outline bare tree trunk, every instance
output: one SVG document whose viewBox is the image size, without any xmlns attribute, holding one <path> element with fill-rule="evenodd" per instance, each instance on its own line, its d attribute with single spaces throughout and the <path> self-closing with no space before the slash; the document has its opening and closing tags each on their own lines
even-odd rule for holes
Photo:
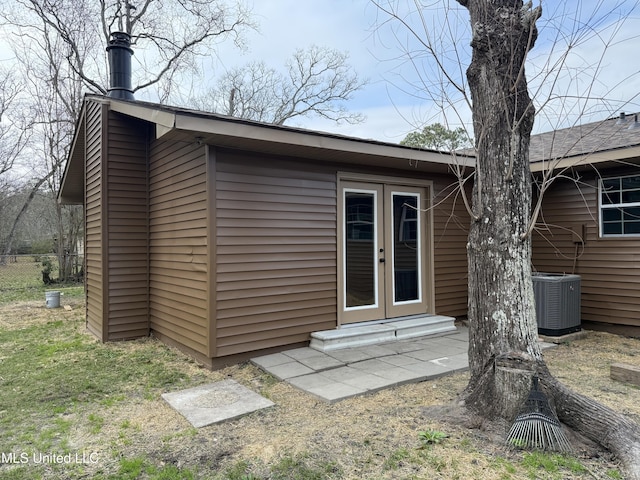
<svg viewBox="0 0 640 480">
<path fill-rule="evenodd" d="M 57 235 L 55 247 L 58 260 L 58 273 L 59 271 L 58 280 L 60 282 L 64 282 L 69 278 L 70 270 L 68 263 L 68 253 L 64 218 L 63 216 L 62 205 L 58 202 L 54 200 L 55 204 Z"/>
<path fill-rule="evenodd" d="M 14 220 L 13 224 L 6 241 L 4 253 L 2 251 L 2 255 L 11 255 L 12 246 L 16 231 L 19 224 L 27 210 L 31 202 L 35 197 L 36 194 L 39 189 L 47 180 L 51 176 L 51 172 L 50 174 L 43 178 L 37 181 L 31 190 L 21 209 L 18 214 Z"/>
<path fill-rule="evenodd" d="M 468 8 L 473 32 L 472 44 L 473 56 L 467 74 L 473 102 L 473 117 L 477 154 L 477 161 L 473 194 L 473 217 L 470 229 L 468 247 L 470 344 L 469 355 L 471 378 L 464 395 L 466 407 L 490 419 L 500 418 L 512 421 L 530 389 L 532 375 L 541 376 L 547 392 L 555 402 L 561 421 L 615 453 L 625 464 L 630 479 L 640 479 L 640 428 L 625 417 L 569 390 L 551 377 L 545 366 L 537 340 L 537 328 L 531 276 L 531 244 L 528 232 L 531 204 L 531 178 L 529 166 L 529 143 L 535 112 L 528 93 L 524 65 L 528 51 L 533 47 L 537 34 L 535 23 L 542 11 L 518 0 L 457 0 Z"/>
<path fill-rule="evenodd" d="M 546 372 L 541 375 L 541 382 L 549 398 L 555 405 L 559 419 L 569 427 L 591 438 L 615 454 L 625 466 L 628 479 L 640 479 L 640 426 L 627 418 L 589 398 L 573 392 Z"/>
<path fill-rule="evenodd" d="M 83 217 L 77 215 L 78 208 L 76 206 L 66 207 L 56 201 L 56 221 L 58 236 L 56 243 L 56 253 L 58 258 L 59 272 L 58 280 L 61 282 L 67 282 L 78 273 L 75 268 L 78 255 L 78 239 L 83 220 Z"/>
<path fill-rule="evenodd" d="M 535 112 L 528 94 L 523 65 L 535 37 L 535 14 L 528 10 L 531 19 L 525 21 L 522 2 L 505 1 L 497 2 L 472 0 L 466 3 L 474 29 L 472 42 L 473 58 L 467 73 L 473 101 L 473 116 L 477 154 L 476 174 L 473 193 L 473 219 L 470 229 L 468 247 L 469 276 L 470 362 L 471 376 L 470 393 L 481 384 L 495 391 L 502 390 L 503 401 L 485 401 L 482 395 L 471 395 L 468 401 L 480 404 L 485 415 L 505 417 L 505 407 L 525 397 L 531 382 L 526 379 L 488 386 L 485 375 L 496 367 L 496 361 L 505 356 L 521 358 L 522 362 L 532 364 L 542 360 L 537 340 L 537 329 L 531 277 L 531 244 L 527 231 L 530 216 L 531 184 L 529 165 L 529 141 Z"/>
</svg>

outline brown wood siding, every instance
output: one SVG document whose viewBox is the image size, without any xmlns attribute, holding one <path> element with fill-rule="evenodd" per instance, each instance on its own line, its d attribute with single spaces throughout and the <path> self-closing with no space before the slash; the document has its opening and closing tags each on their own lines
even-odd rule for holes
<svg viewBox="0 0 640 480">
<path fill-rule="evenodd" d="M 336 244 L 336 171 L 319 170 L 269 158 L 252 159 L 241 155 L 219 152 L 217 157 L 216 192 L 217 283 L 216 288 L 217 356 L 221 356 L 308 341 L 311 332 L 335 327 L 337 323 Z"/>
<path fill-rule="evenodd" d="M 436 314 L 462 317 L 467 315 L 467 255 L 466 248 L 470 218 L 465 207 L 455 178 L 438 176 L 433 178 L 434 182 L 433 217 L 434 267 Z"/>
<path fill-rule="evenodd" d="M 144 123 L 110 112 L 108 126 L 109 132 L 107 178 L 108 182 L 108 296 L 109 340 L 118 340 L 145 336 L 149 333 L 148 310 L 148 239 L 147 158 L 147 128 Z"/>
<path fill-rule="evenodd" d="M 150 328 L 174 342 L 206 356 L 210 356 L 208 301 L 209 288 L 208 269 L 208 203 L 205 148 L 194 143 L 170 142 L 159 140 L 152 143 L 149 179 L 150 285 Z"/>
<path fill-rule="evenodd" d="M 581 276 L 581 314 L 583 320 L 633 326 L 640 326 L 640 238 L 599 238 L 597 186 L 595 179 L 588 180 L 582 179 L 579 189 L 573 181 L 558 180 L 545 195 L 543 205 L 543 215 L 538 222 L 538 230 L 533 237 L 533 264 L 537 271 L 555 273 L 575 273 Z M 580 232 L 584 227 L 586 234 L 586 242 L 584 246 L 574 244 L 572 229 Z"/>
<path fill-rule="evenodd" d="M 104 318 L 103 273 L 103 217 L 102 210 L 103 206 L 102 177 L 102 144 L 103 138 L 102 105 L 87 101 L 85 113 L 86 157 L 85 174 L 85 264 L 86 305 L 86 324 L 88 329 L 102 341 L 106 341 Z"/>
</svg>

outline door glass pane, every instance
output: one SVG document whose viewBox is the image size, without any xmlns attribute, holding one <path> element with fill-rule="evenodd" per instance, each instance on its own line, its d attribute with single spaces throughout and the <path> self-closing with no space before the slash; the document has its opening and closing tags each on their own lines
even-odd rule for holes
<svg viewBox="0 0 640 480">
<path fill-rule="evenodd" d="M 394 303 L 419 300 L 420 287 L 419 282 L 419 256 L 420 234 L 418 204 L 418 194 L 397 194 L 393 193 L 393 241 Z"/>
<path fill-rule="evenodd" d="M 363 192 L 345 191 L 345 263 L 346 307 L 356 307 L 376 304 L 376 243 L 375 192 Z"/>
</svg>

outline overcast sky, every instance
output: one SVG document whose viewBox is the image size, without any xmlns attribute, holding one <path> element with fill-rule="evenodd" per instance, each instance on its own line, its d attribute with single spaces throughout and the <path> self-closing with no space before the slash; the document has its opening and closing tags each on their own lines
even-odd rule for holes
<svg viewBox="0 0 640 480">
<path fill-rule="evenodd" d="M 212 82 L 227 69 L 261 59 L 270 66 L 282 68 L 295 50 L 313 45 L 332 47 L 349 53 L 351 64 L 359 76 L 368 80 L 366 87 L 357 93 L 347 108 L 365 115 L 366 121 L 362 124 L 337 126 L 331 122 L 315 119 L 297 119 L 290 125 L 397 143 L 409 132 L 431 123 L 440 122 L 453 128 L 470 122 L 470 109 L 457 97 L 453 105 L 438 106 L 436 101 L 441 97 L 441 76 L 419 58 L 409 61 L 405 51 L 425 52 L 398 22 L 385 22 L 389 19 L 368 0 L 247 0 L 259 26 L 259 31 L 247 34 L 247 51 L 242 53 L 229 44 L 220 45 L 217 58 L 205 63 L 206 81 Z M 640 112 L 640 64 L 639 58 L 640 7 L 629 7 L 636 0 L 591 0 L 571 1 L 543 0 L 543 17 L 538 20 L 540 35 L 527 66 L 530 90 L 535 93 L 536 105 L 541 108 L 533 131 L 545 131 L 578 123 L 603 119 L 622 111 Z M 464 74 L 470 58 L 468 13 L 453 0 L 426 1 L 431 7 L 425 11 L 424 25 L 420 24 L 418 15 L 407 10 L 416 6 L 413 0 L 397 0 L 405 16 L 423 37 L 428 34 L 446 50 L 445 63 L 456 81 L 464 82 Z M 559 77 L 548 75 L 570 43 L 574 48 L 564 64 L 570 67 Z M 545 101 L 552 86 L 557 93 L 574 99 Z M 620 2 L 626 2 L 624 22 L 615 6 Z M 597 27 L 601 35 L 595 36 L 587 24 Z M 567 33 L 577 30 L 581 33 L 572 36 Z M 451 93 L 451 83 L 443 82 Z M 599 6 L 598 14 L 591 14 Z"/>
<path fill-rule="evenodd" d="M 399 112 L 410 112 L 414 107 L 415 99 L 390 90 L 396 90 L 388 80 L 388 72 L 395 67 L 393 63 L 384 61 L 388 56 L 397 54 L 386 50 L 377 37 L 376 22 L 377 11 L 368 0 L 255 0 L 252 10 L 259 25 L 259 31 L 248 35 L 248 51 L 240 55 L 234 50 L 225 48 L 221 49 L 218 61 L 214 68 L 221 70 L 244 64 L 254 59 L 263 60 L 270 66 L 282 68 L 297 48 L 304 48 L 314 45 L 331 47 L 348 53 L 350 64 L 360 77 L 367 80 L 367 86 L 356 94 L 347 106 L 351 110 L 363 113 L 367 117 L 363 124 L 337 126 L 331 122 L 320 119 L 298 119 L 288 124 L 314 129 L 327 130 L 343 134 L 386 141 L 399 141 L 412 129 Z"/>
<path fill-rule="evenodd" d="M 454 115 L 450 107 L 445 108 L 445 113 L 424 95 L 420 98 L 414 94 L 411 84 L 424 82 L 416 74 L 421 70 L 429 83 L 436 75 L 422 64 L 405 61 L 403 46 L 416 47 L 405 30 L 396 23 L 382 24 L 389 18 L 367 0 L 254 0 L 253 11 L 261 30 L 248 36 L 248 52 L 241 55 L 231 49 L 222 49 L 215 68 L 219 71 L 260 58 L 271 66 L 282 66 L 296 48 L 303 48 L 313 44 L 332 47 L 349 52 L 351 64 L 361 77 L 368 79 L 368 83 L 348 105 L 349 109 L 363 113 L 367 117 L 363 124 L 336 126 L 330 122 L 314 119 L 300 119 L 294 125 L 378 140 L 396 142 L 421 125 L 435 122 L 448 123 L 452 128 L 470 120 L 468 109 L 458 102 L 458 115 Z M 543 16 L 538 22 L 540 37 L 530 57 L 527 73 L 530 80 L 530 90 L 536 93 L 539 107 L 548 96 L 552 84 L 563 95 L 581 97 L 581 101 L 545 101 L 537 120 L 536 132 L 574 125 L 580 116 L 585 121 L 595 121 L 617 114 L 618 110 L 639 111 L 640 77 L 640 38 L 640 7 L 627 6 L 622 20 L 618 13 L 611 14 L 613 0 L 596 0 L 561 2 L 551 0 L 543 3 Z M 463 54 L 460 59 L 464 66 L 453 69 L 459 76 L 463 76 L 469 59 L 469 32 L 467 12 L 452 1 L 430 2 L 437 6 L 425 18 L 427 29 L 438 41 L 451 37 Z M 565 65 L 572 67 L 559 77 L 548 76 L 549 69 L 565 53 L 567 42 L 574 45 Z M 595 37 L 592 30 L 579 26 L 587 23 L 597 26 L 601 33 Z M 450 27 L 443 25 L 447 6 L 454 9 L 448 11 Z M 407 17 L 417 24 L 416 14 Z M 566 31 L 577 31 L 575 35 L 568 37 Z M 412 7 L 414 2 L 399 1 Z M 434 90 L 431 84 L 422 90 Z M 560 27 L 565 32 L 558 38 Z M 431 91 L 432 96 L 437 97 L 439 93 Z"/>
</svg>

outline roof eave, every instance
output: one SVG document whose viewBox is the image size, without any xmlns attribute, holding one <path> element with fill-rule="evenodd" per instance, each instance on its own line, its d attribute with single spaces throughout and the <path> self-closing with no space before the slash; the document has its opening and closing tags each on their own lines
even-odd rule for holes
<svg viewBox="0 0 640 480">
<path fill-rule="evenodd" d="M 475 167 L 475 158 L 472 156 L 412 148 L 394 144 L 296 128 L 274 125 L 143 102 L 120 100 L 97 95 L 86 95 L 75 129 L 74 137 L 58 194 L 58 201 L 63 204 L 82 204 L 84 200 L 84 169 L 86 106 L 88 102 L 97 102 L 106 105 L 112 111 L 145 121 L 155 126 L 155 137 L 175 140 L 204 142 L 215 146 L 232 149 L 254 151 L 259 153 L 310 158 L 318 160 L 439 173 L 449 173 L 454 169 Z"/>
<path fill-rule="evenodd" d="M 145 120 L 155 124 L 156 138 L 169 137 L 183 140 L 198 141 L 228 148 L 247 149 L 269 153 L 290 153 L 294 148 L 298 153 L 319 156 L 323 152 L 339 152 L 344 156 L 353 155 L 353 158 L 365 156 L 374 159 L 403 160 L 413 165 L 432 165 L 435 169 L 446 171 L 452 166 L 471 167 L 475 166 L 475 159 L 471 156 L 459 155 L 453 156 L 446 152 L 418 149 L 389 143 L 285 126 L 266 124 L 254 121 L 139 102 L 131 102 L 109 99 L 111 110 Z"/>
<path fill-rule="evenodd" d="M 65 205 L 80 204 L 84 204 L 84 186 L 83 182 L 78 182 L 78 177 L 84 178 L 85 131 L 84 125 L 86 118 L 86 98 L 81 108 L 75 127 L 74 136 L 68 156 L 57 196 L 58 202 Z"/>
<path fill-rule="evenodd" d="M 631 163 L 636 163 L 640 158 L 640 145 L 635 145 L 622 148 L 598 151 L 583 155 L 568 156 L 552 160 L 545 160 L 532 162 L 530 166 L 532 172 L 537 173 L 539 172 L 565 170 L 563 169 L 584 167 L 593 165 L 606 166 L 620 166 Z"/>
</svg>

